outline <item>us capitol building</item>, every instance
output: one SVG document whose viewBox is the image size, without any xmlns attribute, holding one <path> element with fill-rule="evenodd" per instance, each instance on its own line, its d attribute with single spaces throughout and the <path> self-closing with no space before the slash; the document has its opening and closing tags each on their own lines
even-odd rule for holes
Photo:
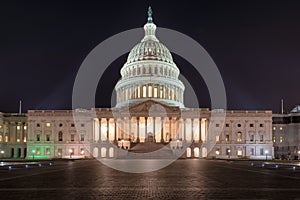
<svg viewBox="0 0 300 200">
<path fill-rule="evenodd" d="M 272 111 L 222 110 L 210 110 L 206 108 L 186 108 L 184 104 L 184 94 L 185 86 L 178 78 L 180 72 L 173 60 L 170 51 L 155 36 L 156 26 L 153 22 L 151 8 L 148 13 L 148 21 L 144 26 L 145 34 L 140 43 L 134 46 L 120 72 L 122 77 L 116 85 L 117 102 L 115 108 L 93 108 L 89 110 L 30 110 L 25 114 L 16 114 L 0 113 L 0 149 L 2 158 L 17 158 L 36 159 L 59 158 L 76 158 L 91 157 L 107 159 L 125 159 L 130 151 L 141 157 L 147 153 L 161 149 L 165 150 L 151 158 L 179 156 L 183 158 L 239 158 L 270 159 L 274 157 L 274 144 L 272 118 Z M 218 116 L 218 112 L 225 113 L 227 117 L 210 119 L 213 112 Z M 74 113 L 81 113 L 79 118 L 73 118 Z M 96 117 L 92 117 L 92 112 L 96 113 Z"/>
</svg>

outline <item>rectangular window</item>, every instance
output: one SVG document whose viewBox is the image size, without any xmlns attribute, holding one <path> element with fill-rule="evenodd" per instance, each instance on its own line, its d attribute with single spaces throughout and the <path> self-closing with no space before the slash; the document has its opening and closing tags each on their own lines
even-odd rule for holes
<svg viewBox="0 0 300 200">
<path fill-rule="evenodd" d="M 2 135 L 0 135 L 0 142 L 2 142 Z"/>
<path fill-rule="evenodd" d="M 75 124 L 73 123 L 71 123 L 71 127 L 75 127 Z"/>
<path fill-rule="evenodd" d="M 46 136 L 46 141 L 50 141 L 50 135 L 48 133 Z"/>
<path fill-rule="evenodd" d="M 8 136 L 5 136 L 5 142 L 8 142 L 9 138 L 8 140 Z"/>
<path fill-rule="evenodd" d="M 84 141 L 84 134 L 81 134 L 81 136 L 80 141 Z"/>
<path fill-rule="evenodd" d="M 50 148 L 46 148 L 46 155 L 50 155 Z"/>
<path fill-rule="evenodd" d="M 219 127 L 219 124 L 216 124 L 216 127 Z"/>
<path fill-rule="evenodd" d="M 274 135 L 273 140 L 274 144 L 276 141 L 276 137 Z"/>
<path fill-rule="evenodd" d="M 50 127 L 51 125 L 51 123 L 46 123 L 46 127 Z"/>
<path fill-rule="evenodd" d="M 253 142 L 254 140 L 254 135 L 250 135 L 250 141 Z"/>
<path fill-rule="evenodd" d="M 242 149 L 238 149 L 237 154 L 238 156 L 242 156 L 243 154 L 243 153 Z"/>
<path fill-rule="evenodd" d="M 225 137 L 225 141 L 228 142 L 229 142 L 229 137 L 228 133 Z"/>
<path fill-rule="evenodd" d="M 250 127 L 254 127 L 254 124 L 252 123 L 251 122 Z"/>
<path fill-rule="evenodd" d="M 75 135 L 73 134 L 71 134 L 71 141 L 74 141 Z"/>
<path fill-rule="evenodd" d="M 41 148 L 37 148 L 36 151 L 36 155 L 40 155 L 41 154 L 40 149 Z"/>
<path fill-rule="evenodd" d="M 264 136 L 262 135 L 260 135 L 260 142 L 263 142 L 264 140 Z"/>
<path fill-rule="evenodd" d="M 242 142 L 242 134 L 243 133 L 239 132 L 237 134 L 237 142 Z"/>
<path fill-rule="evenodd" d="M 253 155 L 254 155 L 254 148 L 251 148 L 250 154 Z"/>
<path fill-rule="evenodd" d="M 262 148 L 260 148 L 260 155 L 264 155 L 264 149 Z"/>
<path fill-rule="evenodd" d="M 283 141 L 283 137 L 281 135 L 280 137 L 280 143 L 284 142 Z"/>
<path fill-rule="evenodd" d="M 229 127 L 229 125 L 230 124 L 226 123 L 226 127 Z"/>
<path fill-rule="evenodd" d="M 63 141 L 63 133 L 60 131 L 58 135 L 58 141 Z"/>
<path fill-rule="evenodd" d="M 260 127 L 263 127 L 263 124 L 260 124 Z"/>
<path fill-rule="evenodd" d="M 36 137 L 36 141 L 40 141 L 40 134 L 37 134 Z"/>
<path fill-rule="evenodd" d="M 216 142 L 219 142 L 219 136 L 216 136 Z"/>
</svg>

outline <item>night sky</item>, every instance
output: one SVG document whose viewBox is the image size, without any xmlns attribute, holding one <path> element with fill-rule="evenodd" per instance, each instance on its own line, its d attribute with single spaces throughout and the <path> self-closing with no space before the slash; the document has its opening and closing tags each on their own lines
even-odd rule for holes
<svg viewBox="0 0 300 200">
<path fill-rule="evenodd" d="M 133 1 L 70 1 L 66 2 L 56 1 L 15 2 L 9 1 L 0 4 L 0 60 L 1 76 L 0 81 L 1 89 L 0 112 L 18 112 L 18 103 L 21 98 L 23 102 L 23 113 L 30 109 L 71 109 L 72 89 L 76 74 L 83 60 L 93 48 L 110 36 L 129 29 L 141 27 L 146 23 L 148 5 L 152 5 L 154 22 L 157 26 L 177 30 L 191 37 L 200 43 L 208 52 L 220 70 L 225 84 L 229 109 L 270 109 L 274 112 L 279 112 L 281 98 L 285 100 L 285 111 L 289 110 L 295 105 L 300 103 L 300 86 L 299 82 L 300 70 L 300 3 L 284 1 L 277 3 L 273 1 L 160 1 L 147 1 L 143 0 Z M 119 71 L 126 60 L 127 54 L 122 56 L 109 66 L 104 77 L 100 80 L 97 93 L 95 98 L 97 107 L 111 107 L 111 94 L 116 83 L 120 77 Z M 190 82 L 197 94 L 198 100 L 201 107 L 210 107 L 210 100 L 207 88 L 200 75 L 195 73 L 189 63 L 177 55 L 173 55 L 175 62 L 183 74 Z"/>
</svg>

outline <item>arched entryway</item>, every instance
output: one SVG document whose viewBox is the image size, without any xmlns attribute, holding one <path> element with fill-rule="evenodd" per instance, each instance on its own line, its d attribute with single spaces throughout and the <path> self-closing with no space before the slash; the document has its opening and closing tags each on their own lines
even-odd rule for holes
<svg viewBox="0 0 300 200">
<path fill-rule="evenodd" d="M 154 137 L 152 132 L 150 132 L 146 135 L 149 136 L 147 138 L 147 142 L 153 142 L 154 141 Z"/>
</svg>

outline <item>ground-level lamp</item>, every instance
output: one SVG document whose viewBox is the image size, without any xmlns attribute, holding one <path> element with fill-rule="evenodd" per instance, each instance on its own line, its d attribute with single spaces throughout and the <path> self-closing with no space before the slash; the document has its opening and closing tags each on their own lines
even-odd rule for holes
<svg viewBox="0 0 300 200">
<path fill-rule="evenodd" d="M 215 153 L 217 154 L 215 155 L 220 155 L 220 151 L 218 150 L 217 149 Z"/>
<path fill-rule="evenodd" d="M 34 161 L 34 156 L 36 152 L 35 150 L 32 150 L 32 155 Z"/>
<path fill-rule="evenodd" d="M 265 150 L 266 159 L 267 161 L 267 157 L 269 152 L 268 150 Z"/>
<path fill-rule="evenodd" d="M 230 158 L 230 154 L 231 150 L 229 148 L 228 150 L 228 158 Z"/>
</svg>

